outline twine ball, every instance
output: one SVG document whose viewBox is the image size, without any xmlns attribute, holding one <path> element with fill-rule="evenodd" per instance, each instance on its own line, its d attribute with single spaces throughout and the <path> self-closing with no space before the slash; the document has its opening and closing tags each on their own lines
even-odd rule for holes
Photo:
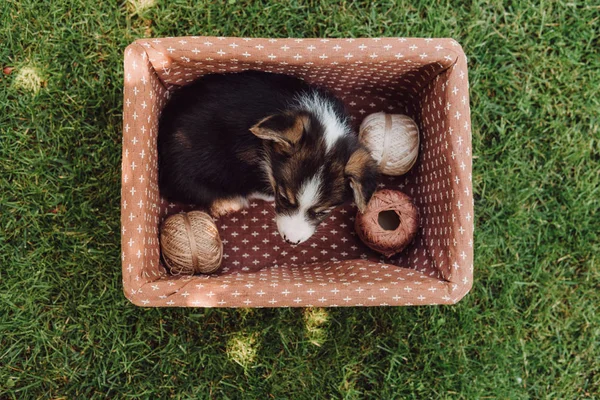
<svg viewBox="0 0 600 400">
<path fill-rule="evenodd" d="M 373 195 L 364 213 L 358 213 L 355 220 L 355 228 L 360 239 L 370 248 L 388 257 L 398 253 L 405 249 L 415 237 L 419 226 L 419 219 L 418 210 L 409 196 L 399 191 L 386 189 L 377 192 Z"/>
<path fill-rule="evenodd" d="M 223 245 L 216 226 L 211 217 L 206 213 L 199 211 L 170 215 L 163 223 L 160 235 L 160 241 L 163 259 L 173 275 L 189 275 L 201 273 L 208 274 L 215 272 L 220 268 L 223 254 Z"/>
<path fill-rule="evenodd" d="M 378 112 L 367 116 L 361 124 L 359 132 L 360 141 L 368 148 L 372 156 L 378 163 L 379 170 L 382 174 L 398 176 L 407 173 L 414 164 L 417 158 L 419 150 L 419 132 L 418 127 L 414 120 L 405 115 L 399 114 L 389 114 L 382 112 Z"/>
</svg>

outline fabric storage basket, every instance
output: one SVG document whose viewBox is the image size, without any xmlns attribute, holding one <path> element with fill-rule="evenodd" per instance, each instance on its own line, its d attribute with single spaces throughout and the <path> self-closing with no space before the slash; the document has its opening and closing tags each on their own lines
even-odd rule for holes
<svg viewBox="0 0 600 400">
<path fill-rule="evenodd" d="M 471 289 L 473 269 L 473 219 L 471 135 L 466 57 L 458 43 L 450 39 L 383 38 L 355 39 L 276 39 L 201 37 L 182 37 L 138 40 L 126 48 L 124 64 L 124 116 L 122 178 L 122 260 L 124 294 L 136 305 L 153 307 L 174 306 L 225 307 L 358 306 L 454 304 Z M 379 187 L 400 190 L 412 196 L 421 215 L 421 226 L 414 242 L 399 255 L 386 260 L 362 244 L 354 231 L 355 208 L 349 205 L 336 209 L 311 239 L 298 246 L 289 245 L 281 240 L 273 220 L 273 204 L 254 200 L 250 208 L 215 220 L 224 243 L 223 268 L 219 274 L 207 276 L 172 276 L 165 269 L 160 258 L 159 227 L 164 217 L 191 206 L 167 203 L 161 198 L 157 184 L 157 155 L 156 146 L 158 118 L 170 92 L 206 73 L 242 71 L 247 69 L 286 73 L 329 88 L 344 101 L 350 111 L 356 129 L 365 116 L 378 111 L 407 114 L 418 123 L 422 135 L 418 161 L 408 174 L 400 177 L 382 177 Z"/>
</svg>

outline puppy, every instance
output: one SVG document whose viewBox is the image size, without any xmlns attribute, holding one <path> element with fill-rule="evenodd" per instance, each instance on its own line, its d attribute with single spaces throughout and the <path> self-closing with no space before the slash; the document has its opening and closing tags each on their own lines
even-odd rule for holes
<svg viewBox="0 0 600 400">
<path fill-rule="evenodd" d="M 176 91 L 170 99 L 161 115 L 158 140 L 159 182 L 160 192 L 167 200 L 194 204 L 208 208 L 215 217 L 247 207 L 250 199 L 257 198 L 274 201 L 278 231 L 286 241 L 296 244 L 306 241 L 315 231 L 317 227 L 336 206 L 352 199 L 362 212 L 376 188 L 377 170 L 375 162 L 351 130 L 348 116 L 341 101 L 325 90 L 311 86 L 300 79 L 286 75 L 254 71 L 236 73 L 205 75 L 195 82 Z"/>
</svg>

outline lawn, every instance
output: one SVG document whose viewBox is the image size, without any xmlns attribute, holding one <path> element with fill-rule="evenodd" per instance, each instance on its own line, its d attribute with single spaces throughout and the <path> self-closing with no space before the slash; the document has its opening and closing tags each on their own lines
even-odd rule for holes
<svg viewBox="0 0 600 400">
<path fill-rule="evenodd" d="M 299 2 L 183 1 L 1 0 L 0 5 L 0 183 L 0 399 L 61 398 L 182 398 L 251 399 L 534 398 L 600 398 L 599 236 L 600 228 L 600 7 L 593 1 L 498 2 L 470 1 Z M 122 295 L 120 256 L 120 176 L 123 49 L 138 37 L 209 35 L 264 37 L 366 37 L 387 36 L 452 37 L 460 42 L 469 58 L 474 156 L 473 184 L 476 216 L 474 288 L 455 306 L 299 309 L 145 309 L 132 306 Z"/>
</svg>

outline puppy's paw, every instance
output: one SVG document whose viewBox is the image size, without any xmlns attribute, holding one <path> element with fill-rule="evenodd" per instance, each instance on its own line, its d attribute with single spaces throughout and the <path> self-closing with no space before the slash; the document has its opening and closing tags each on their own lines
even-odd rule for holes
<svg viewBox="0 0 600 400">
<path fill-rule="evenodd" d="M 210 214 L 215 217 L 220 217 L 240 210 L 249 206 L 248 202 L 245 198 L 239 197 L 234 198 L 215 200 L 210 208 Z"/>
</svg>

